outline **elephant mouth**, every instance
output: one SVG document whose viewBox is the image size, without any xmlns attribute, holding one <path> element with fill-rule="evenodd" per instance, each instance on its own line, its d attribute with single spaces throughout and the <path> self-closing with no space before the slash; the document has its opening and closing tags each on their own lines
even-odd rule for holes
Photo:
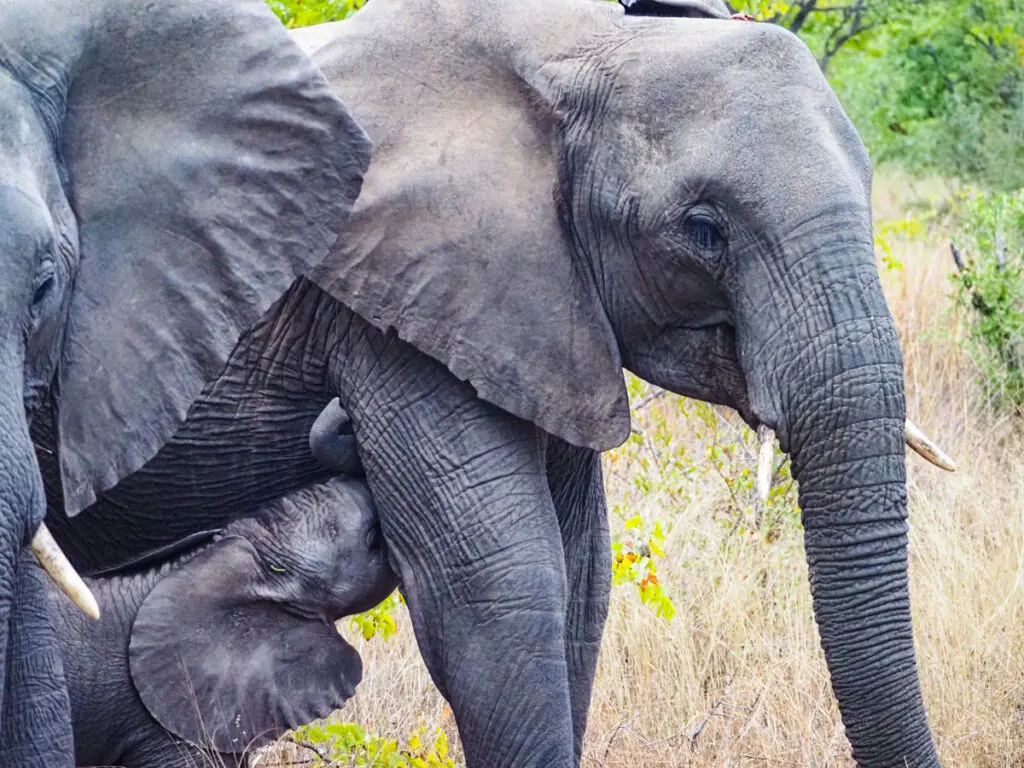
<svg viewBox="0 0 1024 768">
<path fill-rule="evenodd" d="M 757 486 L 762 499 L 767 497 L 769 491 L 777 424 L 757 413 L 753 407 L 746 376 L 740 363 L 737 351 L 735 326 L 728 322 L 719 322 L 685 329 L 691 333 L 703 335 L 711 341 L 705 360 L 712 362 L 714 384 L 711 388 L 711 396 L 697 395 L 702 399 L 733 408 L 751 429 L 757 432 L 759 446 L 758 455 Z M 951 457 L 908 418 L 905 422 L 904 435 L 906 445 L 935 466 L 950 472 L 956 471 L 956 464 Z"/>
</svg>

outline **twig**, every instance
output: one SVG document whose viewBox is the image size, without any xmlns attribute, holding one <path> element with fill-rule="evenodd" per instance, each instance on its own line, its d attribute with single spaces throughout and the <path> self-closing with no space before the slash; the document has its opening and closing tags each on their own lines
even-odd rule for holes
<svg viewBox="0 0 1024 768">
<path fill-rule="evenodd" d="M 962 253 L 953 240 L 951 239 L 949 244 L 952 257 L 955 265 L 959 271 L 965 270 L 965 262 Z"/>
<path fill-rule="evenodd" d="M 639 711 L 634 713 L 633 717 L 628 722 L 624 720 L 620 721 L 610 736 L 603 755 L 602 764 L 607 760 L 612 746 L 619 733 L 632 725 L 638 718 L 640 713 Z"/>
<path fill-rule="evenodd" d="M 315 745 L 310 743 L 298 740 L 293 735 L 286 739 L 287 742 L 299 747 L 306 749 L 312 752 L 322 761 L 327 765 L 333 765 L 335 762 L 331 757 Z M 302 763 L 296 763 L 292 760 L 290 764 L 311 764 L 315 760 L 308 759 Z"/>
<path fill-rule="evenodd" d="M 667 392 L 666 390 L 659 387 L 654 387 L 652 391 L 646 395 L 634 406 L 632 410 L 637 411 L 641 410 L 655 400 L 664 396 Z"/>
</svg>

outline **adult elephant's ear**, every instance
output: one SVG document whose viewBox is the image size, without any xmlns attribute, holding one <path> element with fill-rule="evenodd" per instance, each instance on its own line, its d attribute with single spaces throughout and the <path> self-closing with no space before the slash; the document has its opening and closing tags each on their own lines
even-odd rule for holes
<svg viewBox="0 0 1024 768">
<path fill-rule="evenodd" d="M 205 383 L 218 374 L 239 337 L 302 271 L 321 259 L 342 230 L 369 160 L 369 141 L 324 80 L 262 0 L 88 0 L 47 0 L 8 14 L 33 46 L 26 50 L 26 75 L 49 100 L 65 100 L 57 155 L 65 164 L 68 198 L 77 221 L 80 258 L 59 371 L 59 449 L 66 510 L 73 515 L 152 457 L 174 432 Z"/>
<path fill-rule="evenodd" d="M 331 714 L 352 696 L 363 674 L 359 656 L 328 621 L 304 617 L 288 610 L 284 589 L 273 589 L 274 574 L 247 540 L 233 536 L 222 539 L 164 578 L 145 599 L 134 623 L 129 646 L 130 673 L 142 701 L 159 725 L 191 743 L 225 752 L 241 752 L 277 738 L 288 729 Z M 282 592 L 281 603 L 275 599 L 276 590 Z"/>
<path fill-rule="evenodd" d="M 539 24 L 539 36 L 572 35 L 592 14 L 619 15 L 615 6 L 594 3 L 556 4 L 563 13 L 554 29 L 526 18 L 535 10 L 508 3 L 371 1 L 348 21 L 294 32 L 374 142 L 374 158 L 347 232 L 312 279 L 379 329 L 395 328 L 399 337 L 443 363 L 458 378 L 469 381 L 484 399 L 576 445 L 602 450 L 622 443 L 629 435 L 628 406 L 617 343 L 599 298 L 589 262 L 574 250 L 573 234 L 559 217 L 558 124 L 531 82 L 540 63 L 526 42 L 538 36 L 531 30 L 518 34 L 525 22 Z"/>
</svg>

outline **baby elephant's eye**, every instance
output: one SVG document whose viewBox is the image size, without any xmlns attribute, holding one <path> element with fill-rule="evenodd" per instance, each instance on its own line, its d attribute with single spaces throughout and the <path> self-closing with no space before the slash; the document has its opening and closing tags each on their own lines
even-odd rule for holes
<svg viewBox="0 0 1024 768">
<path fill-rule="evenodd" d="M 694 247 L 703 252 L 716 253 L 721 251 L 725 248 L 726 240 L 722 227 L 712 215 L 702 212 L 692 212 L 686 216 L 683 222 L 683 230 Z"/>
</svg>

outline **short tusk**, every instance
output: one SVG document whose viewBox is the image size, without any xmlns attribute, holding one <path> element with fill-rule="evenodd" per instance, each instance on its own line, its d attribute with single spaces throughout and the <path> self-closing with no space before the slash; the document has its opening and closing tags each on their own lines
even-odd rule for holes
<svg viewBox="0 0 1024 768">
<path fill-rule="evenodd" d="M 93 619 L 99 619 L 100 615 L 98 604 L 92 593 L 67 559 L 44 523 L 40 525 L 31 543 L 31 549 L 44 569 L 62 590 L 86 615 Z"/>
<path fill-rule="evenodd" d="M 757 472 L 757 483 L 758 495 L 762 501 L 767 501 L 771 488 L 771 482 L 773 471 L 774 449 L 776 436 L 773 430 L 765 425 L 760 425 L 757 430 L 758 442 L 759 442 Z"/>
<path fill-rule="evenodd" d="M 924 458 L 939 468 L 952 472 L 957 470 L 956 463 L 931 440 L 915 425 L 908 419 L 905 423 L 905 440 L 907 445 Z"/>
</svg>

